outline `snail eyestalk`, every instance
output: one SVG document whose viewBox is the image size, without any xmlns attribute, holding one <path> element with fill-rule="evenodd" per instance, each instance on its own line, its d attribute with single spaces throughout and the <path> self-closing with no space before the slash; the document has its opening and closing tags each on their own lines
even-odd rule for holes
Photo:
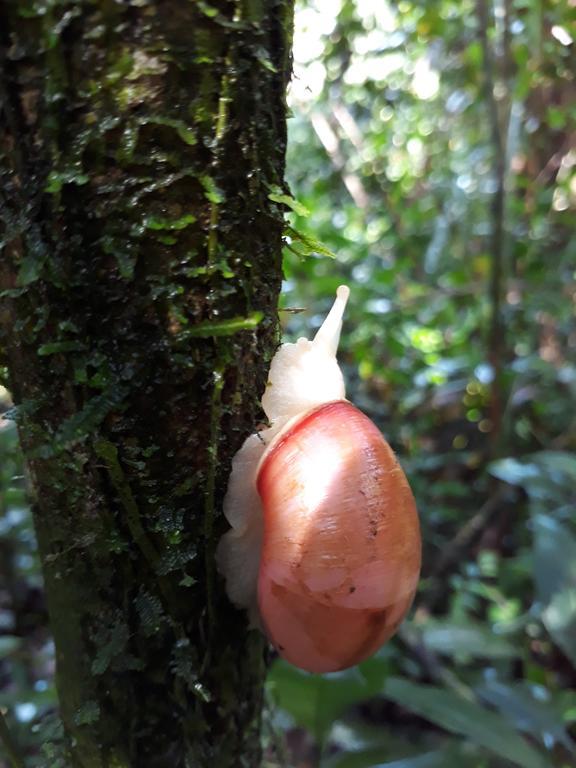
<svg viewBox="0 0 576 768">
<path fill-rule="evenodd" d="M 342 285 L 337 288 L 336 298 L 330 311 L 314 338 L 313 342 L 314 346 L 324 346 L 327 351 L 335 357 L 338 349 L 342 326 L 343 318 L 347 303 L 350 294 L 350 290 L 347 285 Z"/>
</svg>

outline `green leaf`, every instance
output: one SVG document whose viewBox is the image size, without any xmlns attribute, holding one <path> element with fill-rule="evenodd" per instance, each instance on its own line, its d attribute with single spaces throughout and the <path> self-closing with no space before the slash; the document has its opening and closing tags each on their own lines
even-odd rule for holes
<svg viewBox="0 0 576 768">
<path fill-rule="evenodd" d="M 390 761 L 390 749 L 386 747 L 360 750 L 337 755 L 326 763 L 325 768 L 478 768 L 479 764 L 477 755 L 464 754 L 462 750 L 455 749 L 453 745 L 449 745 L 446 749 L 428 752 L 396 759 Z"/>
<path fill-rule="evenodd" d="M 87 400 L 83 408 L 62 423 L 55 439 L 53 447 L 61 448 L 92 435 L 109 413 L 120 407 L 126 395 L 127 390 L 123 387 L 110 387 L 105 391 Z"/>
<path fill-rule="evenodd" d="M 576 669 L 576 587 L 570 586 L 555 594 L 542 614 L 543 623 L 553 639 L 571 661 Z"/>
<path fill-rule="evenodd" d="M 313 236 L 303 234 L 292 227 L 288 226 L 285 231 L 286 236 L 291 240 L 286 243 L 286 247 L 300 257 L 305 258 L 311 255 L 316 254 L 335 259 L 337 255 Z"/>
<path fill-rule="evenodd" d="M 145 227 L 152 230 L 180 230 L 184 229 L 196 221 L 196 217 L 192 214 L 186 214 L 176 219 L 168 219 L 160 217 L 151 216 L 146 219 L 144 223 Z"/>
<path fill-rule="evenodd" d="M 428 649 L 444 655 L 466 655 L 481 658 L 512 658 L 520 655 L 520 648 L 510 642 L 505 638 L 494 633 L 490 627 L 468 621 L 465 625 L 447 622 L 431 622 L 422 628 L 422 640 Z"/>
<path fill-rule="evenodd" d="M 576 483 L 576 457 L 573 453 L 569 453 L 564 451 L 542 451 L 531 455 L 532 459 L 549 475 L 553 475 L 559 480 L 567 479 Z"/>
<path fill-rule="evenodd" d="M 141 588 L 134 602 L 137 611 L 139 616 L 143 632 L 146 637 L 150 637 L 157 633 L 164 618 L 164 613 L 161 602 L 157 596 L 152 594 Z"/>
<path fill-rule="evenodd" d="M 255 312 L 251 315 L 246 317 L 236 317 L 225 320 L 217 321 L 211 321 L 199 324 L 186 329 L 179 335 L 183 338 L 194 337 L 207 338 L 211 337 L 232 335 L 241 331 L 252 330 L 257 327 L 262 320 L 264 316 L 262 312 Z"/>
<path fill-rule="evenodd" d="M 543 603 L 542 620 L 551 637 L 576 667 L 576 539 L 568 528 L 550 516 L 540 514 L 533 517 L 534 539 L 534 575 L 539 600 Z"/>
<path fill-rule="evenodd" d="M 510 484 L 519 486 L 525 489 L 533 501 L 539 502 L 543 499 L 552 499 L 564 502 L 566 495 L 571 495 L 573 486 L 576 481 L 576 457 L 566 452 L 560 451 L 543 451 L 524 457 L 522 461 L 510 457 L 491 463 L 488 468 L 492 475 Z"/>
<path fill-rule="evenodd" d="M 550 765 L 544 756 L 531 746 L 510 726 L 498 715 L 473 702 L 440 687 L 420 685 L 400 678 L 388 678 L 383 695 L 450 732 L 459 734 L 499 756 L 508 760 L 521 768 L 546 768 Z"/>
<path fill-rule="evenodd" d="M 532 686 L 525 682 L 508 685 L 495 681 L 490 681 L 481 687 L 478 692 L 482 699 L 495 707 L 519 729 L 529 734 L 536 736 L 545 744 L 551 738 L 566 749 L 574 754 L 576 750 L 576 746 L 568 734 L 566 727 L 562 721 L 562 716 L 559 707 L 550 703 L 547 699 L 542 697 L 542 687 Z M 540 692 L 537 698 L 535 693 L 538 688 Z M 546 691 L 546 697 L 551 695 Z"/>
<path fill-rule="evenodd" d="M 303 205 L 289 195 L 283 193 L 279 192 L 273 192 L 268 195 L 268 198 L 272 201 L 286 206 L 300 216 L 305 217 L 310 216 L 310 211 Z"/>
<path fill-rule="evenodd" d="M 55 354 L 78 351 L 82 351 L 86 349 L 86 345 L 84 343 L 77 341 L 70 340 L 66 341 L 54 342 L 41 345 L 38 350 L 38 356 L 49 356 Z"/>
<path fill-rule="evenodd" d="M 213 178 L 205 175 L 200 180 L 204 188 L 206 199 L 215 204 L 223 203 L 224 197 L 222 193 L 218 188 Z"/>
<path fill-rule="evenodd" d="M 270 59 L 266 54 L 265 50 L 261 48 L 257 53 L 257 59 L 265 69 L 273 73 L 279 72 Z"/>
<path fill-rule="evenodd" d="M 491 463 L 488 468 L 491 475 L 499 479 L 512 485 L 518 485 L 524 487 L 529 481 L 539 477 L 540 472 L 536 464 L 523 462 L 516 459 L 506 458 Z"/>
<path fill-rule="evenodd" d="M 548 515 L 539 514 L 533 516 L 532 522 L 534 533 L 534 573 L 539 600 L 545 604 L 549 603 L 557 593 L 567 587 L 576 585 L 576 539 L 567 527 Z"/>
<path fill-rule="evenodd" d="M 47 251 L 42 250 L 39 252 L 28 254 L 23 258 L 20 264 L 17 279 L 17 286 L 27 286 L 39 279 L 47 259 Z"/>
<path fill-rule="evenodd" d="M 557 108 L 559 107 L 549 106 L 546 113 L 546 119 L 550 127 L 556 130 L 560 130 L 565 127 L 568 119 L 568 116 L 565 109 Z"/>
<path fill-rule="evenodd" d="M 22 642 L 21 638 L 15 636 L 9 635 L 0 636 L 0 659 L 6 658 L 18 650 L 21 646 Z"/>
<path fill-rule="evenodd" d="M 154 116 L 140 119 L 139 121 L 139 125 L 148 125 L 146 124 L 158 125 L 168 127 L 173 129 L 182 141 L 191 146 L 197 144 L 197 139 L 193 129 L 181 120 L 171 118 Z"/>
<path fill-rule="evenodd" d="M 157 567 L 158 573 L 163 576 L 173 571 L 182 569 L 187 566 L 190 562 L 196 558 L 197 553 L 194 547 L 191 545 L 187 547 L 182 547 L 175 549 L 168 549 L 163 552 Z"/>
<path fill-rule="evenodd" d="M 359 668 L 352 668 L 343 672 L 324 675 L 313 675 L 298 669 L 281 660 L 277 660 L 272 667 L 268 676 L 268 684 L 273 697 L 279 706 L 291 715 L 298 724 L 308 729 L 318 742 L 322 743 L 335 720 L 354 704 L 376 694 L 379 687 L 373 681 L 364 676 Z"/>
<path fill-rule="evenodd" d="M 97 646 L 97 652 L 92 662 L 91 668 L 93 675 L 102 675 L 116 658 L 121 657 L 127 645 L 129 637 L 128 627 L 119 617 L 111 626 L 99 628 L 98 633 L 99 642 Z"/>
<path fill-rule="evenodd" d="M 196 145 L 197 141 L 196 136 L 193 130 L 186 126 L 177 126 L 176 129 L 178 135 L 184 142 L 190 146 Z"/>
<path fill-rule="evenodd" d="M 74 719 L 75 724 L 79 726 L 92 724 L 98 721 L 100 717 L 100 706 L 96 701 L 90 700 L 82 704 L 80 708 L 75 712 Z"/>
<path fill-rule="evenodd" d="M 83 186 L 89 182 L 89 177 L 75 170 L 62 171 L 64 172 L 53 171 L 49 174 L 47 183 L 45 187 L 45 191 L 51 194 L 55 194 L 59 193 L 65 184 L 75 184 L 79 186 Z"/>
<path fill-rule="evenodd" d="M 210 18 L 215 18 L 218 14 L 218 10 L 203 0 L 198 0 L 197 4 L 199 8 L 203 14 Z"/>
</svg>

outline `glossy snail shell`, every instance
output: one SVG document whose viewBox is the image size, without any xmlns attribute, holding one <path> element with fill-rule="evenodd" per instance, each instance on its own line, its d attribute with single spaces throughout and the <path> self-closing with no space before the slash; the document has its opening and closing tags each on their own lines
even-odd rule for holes
<svg viewBox="0 0 576 768">
<path fill-rule="evenodd" d="M 417 585 L 420 566 L 420 540 L 417 513 L 409 485 L 393 453 L 375 425 L 353 405 L 343 400 L 321 405 L 296 422 L 271 445 L 260 466 L 256 484 L 264 505 L 264 537 L 258 583 L 258 600 L 264 628 L 272 643 L 287 660 L 312 672 L 327 672 L 352 666 L 376 651 L 396 630 L 411 605 Z"/>
<path fill-rule="evenodd" d="M 421 550 L 418 518 L 414 500 L 405 476 L 387 442 L 371 420 L 345 399 L 343 381 L 335 356 L 348 289 L 340 288 L 334 307 L 313 342 L 301 338 L 297 343 L 283 345 L 272 362 L 269 388 L 262 401 L 273 426 L 247 440 L 235 458 L 224 510 L 233 529 L 223 537 L 217 553 L 219 567 L 227 581 L 228 593 L 233 602 L 249 610 L 254 625 L 260 625 L 281 656 L 300 668 L 313 672 L 337 671 L 358 663 L 376 651 L 396 630 L 412 603 L 419 579 Z"/>
</svg>

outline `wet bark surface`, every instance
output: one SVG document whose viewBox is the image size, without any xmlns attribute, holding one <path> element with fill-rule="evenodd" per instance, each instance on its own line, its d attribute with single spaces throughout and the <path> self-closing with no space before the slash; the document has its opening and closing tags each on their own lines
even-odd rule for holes
<svg viewBox="0 0 576 768">
<path fill-rule="evenodd" d="M 215 544 L 226 527 L 220 512 L 232 455 L 255 424 L 269 359 L 277 343 L 276 303 L 281 281 L 282 207 L 268 198 L 283 185 L 285 142 L 285 89 L 290 69 L 291 2 L 204 2 L 182 0 L 115 2 L 0 2 L 0 341 L 34 493 L 34 515 L 57 654 L 57 683 L 66 738 L 65 761 L 77 768 L 259 765 L 259 718 L 265 669 L 263 642 L 228 603 L 212 560 Z"/>
</svg>

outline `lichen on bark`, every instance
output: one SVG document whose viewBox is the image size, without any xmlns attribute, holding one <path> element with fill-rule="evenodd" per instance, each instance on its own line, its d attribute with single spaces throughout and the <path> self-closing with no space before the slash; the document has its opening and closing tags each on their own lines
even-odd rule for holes
<svg viewBox="0 0 576 768">
<path fill-rule="evenodd" d="M 258 765 L 259 723 L 265 667 L 263 642 L 229 604 L 214 568 L 213 549 L 225 526 L 220 509 L 232 455 L 258 418 L 258 400 L 277 339 L 276 303 L 281 281 L 282 206 L 269 198 L 270 189 L 283 186 L 286 133 L 285 87 L 290 73 L 291 0 L 165 0 L 102 1 L 0 0 L 0 228 L 1 352 L 17 407 L 19 428 L 34 491 L 34 515 L 57 654 L 57 681 L 70 765 L 78 768 Z"/>
</svg>

